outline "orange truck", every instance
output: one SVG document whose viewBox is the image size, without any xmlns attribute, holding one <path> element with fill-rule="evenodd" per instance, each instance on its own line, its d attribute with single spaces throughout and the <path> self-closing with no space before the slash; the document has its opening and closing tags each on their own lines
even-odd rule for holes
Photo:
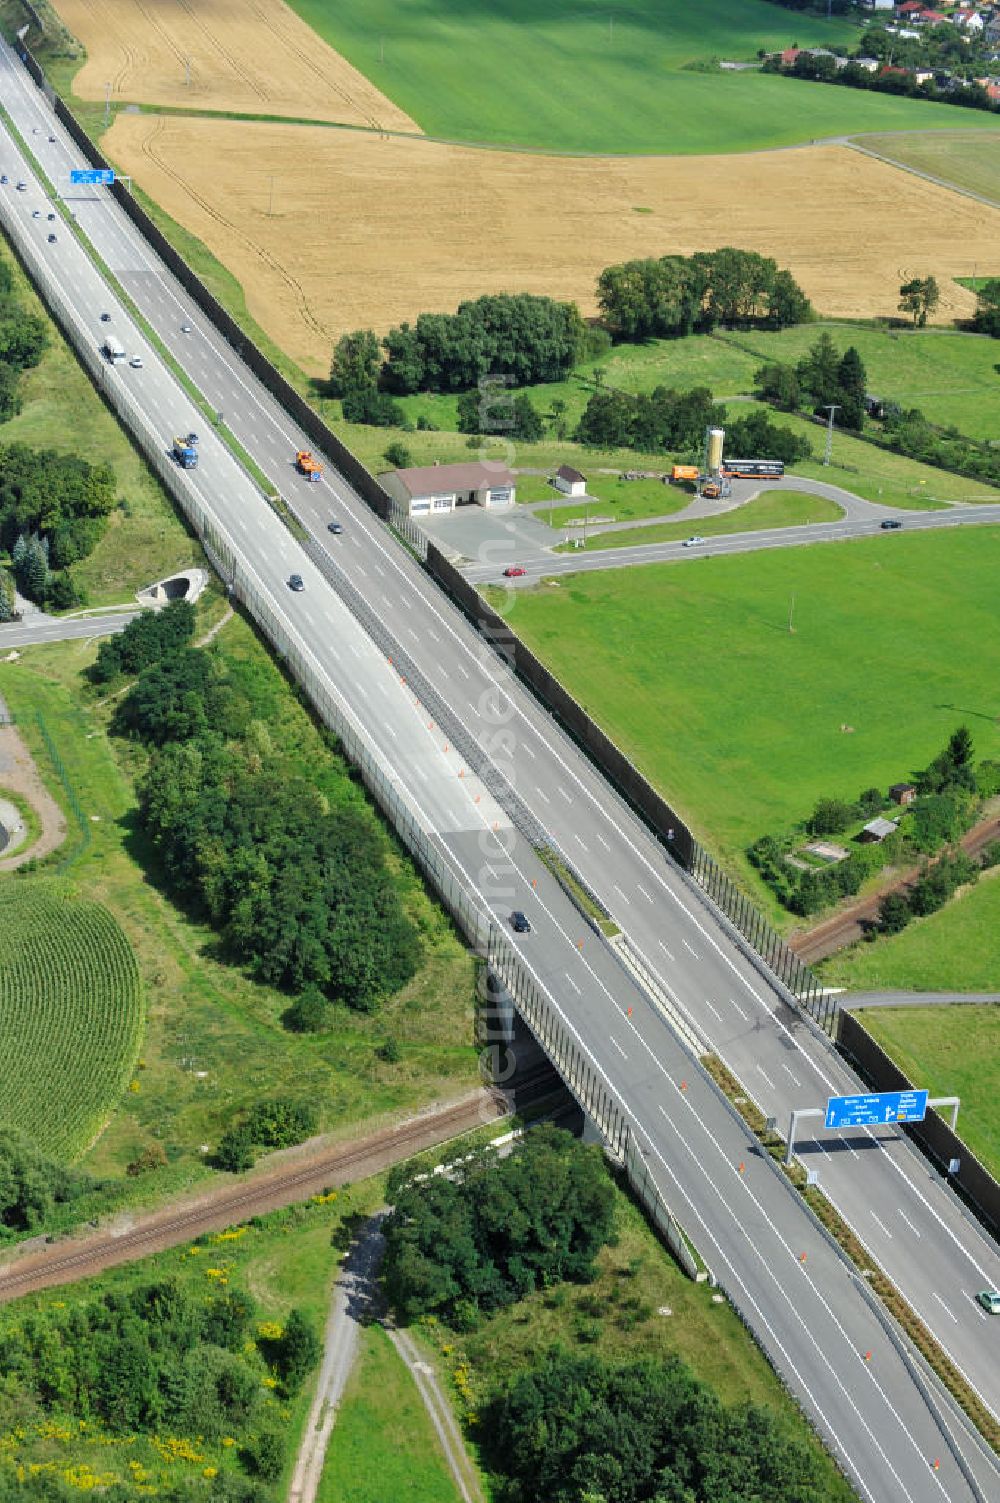
<svg viewBox="0 0 1000 1503">
<path fill-rule="evenodd" d="M 719 499 L 722 493 L 720 482 L 713 480 L 709 480 L 702 486 L 701 493 L 702 497 L 709 499 Z"/>
<path fill-rule="evenodd" d="M 313 456 L 310 451 L 298 451 L 296 455 L 296 469 L 310 481 L 320 481 L 322 474 L 322 466 Z"/>
<path fill-rule="evenodd" d="M 674 464 L 672 468 L 670 477 L 673 482 L 686 481 L 690 481 L 697 482 L 700 475 L 699 466 L 687 464 Z"/>
</svg>

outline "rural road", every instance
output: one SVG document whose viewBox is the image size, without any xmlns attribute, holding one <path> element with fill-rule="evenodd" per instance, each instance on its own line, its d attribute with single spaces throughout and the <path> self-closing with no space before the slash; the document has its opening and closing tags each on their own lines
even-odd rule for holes
<svg viewBox="0 0 1000 1503">
<path fill-rule="evenodd" d="M 0 1303 L 34 1291 L 69 1283 L 180 1244 L 204 1233 L 222 1230 L 252 1217 L 305 1199 L 330 1187 L 366 1178 L 424 1150 L 471 1131 L 503 1115 L 492 1093 L 481 1089 L 359 1140 L 282 1153 L 280 1167 L 268 1166 L 237 1181 L 228 1179 L 167 1206 L 131 1215 L 120 1215 L 100 1228 L 38 1247 L 38 1239 L 26 1247 L 12 1249 L 0 1265 Z"/>
<path fill-rule="evenodd" d="M 385 1247 L 382 1224 L 388 1212 L 384 1210 L 374 1215 L 365 1225 L 351 1246 L 335 1284 L 325 1330 L 324 1350 L 321 1368 L 288 1492 L 289 1503 L 314 1503 L 321 1478 L 328 1445 L 342 1396 L 355 1359 L 359 1329 L 369 1317 L 378 1294 L 376 1277 Z"/>
<path fill-rule="evenodd" d="M 10 622 L 0 625 L 0 655 L 8 649 L 21 648 L 41 643 L 81 639 L 91 639 L 121 632 L 139 611 L 137 607 L 118 613 L 86 618 L 64 618 L 48 617 L 41 613 L 33 614 L 21 622 Z"/>
<path fill-rule="evenodd" d="M 846 1002 L 852 1012 L 873 1008 L 912 1007 L 922 1007 L 940 1005 L 983 1005 L 1000 1003 L 1000 993 L 974 993 L 956 994 L 928 992 L 885 991 L 879 992 L 851 993 Z"/>
</svg>

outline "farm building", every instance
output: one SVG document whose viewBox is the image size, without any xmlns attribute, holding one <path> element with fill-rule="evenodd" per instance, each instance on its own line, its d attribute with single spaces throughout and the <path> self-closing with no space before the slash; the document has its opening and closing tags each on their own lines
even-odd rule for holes
<svg viewBox="0 0 1000 1503">
<path fill-rule="evenodd" d="M 587 480 L 585 476 L 573 467 L 566 465 L 561 465 L 554 476 L 554 484 L 556 488 L 568 496 L 575 497 L 586 495 Z"/>
<path fill-rule="evenodd" d="M 892 785 L 889 789 L 889 796 L 897 805 L 906 806 L 914 802 L 917 796 L 916 786 L 911 783 L 902 782 Z"/>
<path fill-rule="evenodd" d="M 866 823 L 857 837 L 859 842 L 865 844 L 880 843 L 896 831 L 898 826 L 896 821 L 879 816 Z"/>
<path fill-rule="evenodd" d="M 506 507 L 515 502 L 515 477 L 512 470 L 498 463 L 471 462 L 451 465 L 438 465 L 394 470 L 379 476 L 380 482 L 388 493 L 403 506 L 410 516 L 442 514 L 453 511 L 458 505 L 475 504 L 485 508 Z"/>
</svg>

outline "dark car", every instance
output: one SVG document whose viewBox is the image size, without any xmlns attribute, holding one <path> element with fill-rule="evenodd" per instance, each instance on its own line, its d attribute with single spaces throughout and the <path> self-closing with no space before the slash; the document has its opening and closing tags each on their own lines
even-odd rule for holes
<svg viewBox="0 0 1000 1503">
<path fill-rule="evenodd" d="M 100 317 L 100 321 L 107 323 L 111 321 L 112 315 L 106 311 L 101 313 Z"/>
<path fill-rule="evenodd" d="M 49 243 L 54 243 L 57 241 L 57 237 L 55 233 L 49 233 L 47 238 Z"/>
<path fill-rule="evenodd" d="M 190 431 L 187 435 L 187 444 L 192 447 L 197 447 L 199 440 L 198 434 Z"/>
<path fill-rule="evenodd" d="M 328 524 L 328 530 L 330 533 L 339 535 L 343 532 L 343 528 L 342 524 L 332 519 Z"/>
<path fill-rule="evenodd" d="M 56 216 L 54 212 L 49 212 L 47 215 L 47 220 L 51 222 L 55 220 Z"/>
<path fill-rule="evenodd" d="M 48 138 L 49 143 L 55 143 L 57 138 L 53 135 L 49 135 Z"/>
<path fill-rule="evenodd" d="M 882 521 L 880 525 L 882 530 L 898 530 L 902 528 L 902 523 L 899 519 L 891 518 Z"/>
<path fill-rule="evenodd" d="M 4 185 L 8 184 L 9 180 L 8 174 L 2 173 L 0 176 L 0 184 Z"/>
<path fill-rule="evenodd" d="M 305 588 L 302 576 L 296 573 L 291 575 L 288 582 L 290 589 L 296 592 L 301 592 Z"/>
<path fill-rule="evenodd" d="M 510 565 L 504 571 L 504 577 L 511 578 L 521 577 L 525 575 L 526 571 L 524 567 L 516 565 Z"/>
<path fill-rule="evenodd" d="M 531 933 L 531 925 L 525 914 L 519 910 L 511 912 L 510 921 L 511 925 L 514 931 L 518 933 Z"/>
</svg>

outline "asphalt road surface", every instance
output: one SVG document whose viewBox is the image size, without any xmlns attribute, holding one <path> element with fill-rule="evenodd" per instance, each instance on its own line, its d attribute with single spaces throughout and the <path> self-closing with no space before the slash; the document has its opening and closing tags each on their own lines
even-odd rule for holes
<svg viewBox="0 0 1000 1503">
<path fill-rule="evenodd" d="M 24 621 L 0 623 L 0 654 L 9 649 L 20 648 L 41 643 L 79 639 L 93 639 L 121 632 L 138 611 L 130 610 L 122 613 L 97 617 L 67 618 L 51 617 L 40 613 L 25 617 Z"/>
<path fill-rule="evenodd" d="M 203 433 L 200 467 L 184 475 L 302 650 L 446 858 L 501 922 L 518 906 L 532 919 L 532 933 L 512 936 L 523 963 L 576 1042 L 580 1056 L 623 1107 L 664 1194 L 862 1495 L 873 1500 L 986 1498 L 1000 1487 L 998 1472 L 935 1386 L 932 1406 L 857 1280 L 699 1068 L 647 991 L 639 989 L 609 947 L 595 937 L 485 787 L 466 773 L 465 758 L 386 660 L 385 633 L 401 643 L 431 687 L 532 808 L 547 836 L 603 898 L 656 978 L 657 988 L 736 1072 L 765 1111 L 777 1117 L 860 1085 L 811 1026 L 796 1015 L 742 953 L 723 924 L 606 784 L 338 475 L 312 486 L 293 472 L 294 450 L 311 446 L 206 323 L 101 190 L 85 190 L 72 204 L 81 225 L 157 331 L 264 471 L 276 478 L 334 564 L 361 593 L 384 638 L 379 649 L 338 595 L 336 569 L 316 567 L 212 433 Z M 1000 1377 L 994 1329 L 973 1299 L 976 1289 L 1000 1285 L 1000 1255 L 921 1157 L 891 1128 L 801 1145 L 829 1195 L 996 1414 L 1000 1409 Z M 109 368 L 108 381 L 127 381 L 149 424 L 164 434 L 204 423 L 72 238 L 64 233 L 56 247 L 28 239 L 28 261 L 45 266 L 71 300 L 82 329 L 100 344 L 102 308 L 128 349 L 143 354 L 144 369 Z M 18 63 L 0 51 L 0 92 L 23 133 L 63 192 L 77 157 Z M 47 202 L 6 136 L 0 136 L 0 167 L 30 182 L 26 195 L 0 188 L 0 215 L 7 221 Z M 292 571 L 306 580 L 301 595 L 286 589 Z M 333 514 L 345 525 L 339 538 L 325 531 Z"/>
</svg>

